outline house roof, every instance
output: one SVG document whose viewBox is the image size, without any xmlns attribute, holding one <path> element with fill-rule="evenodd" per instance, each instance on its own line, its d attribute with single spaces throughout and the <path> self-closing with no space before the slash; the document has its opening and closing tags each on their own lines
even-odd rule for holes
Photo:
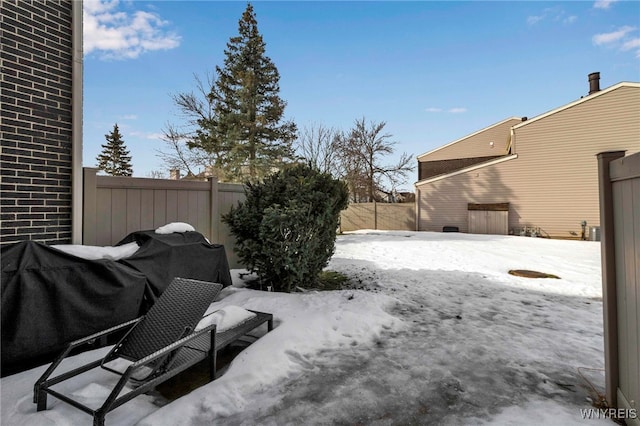
<svg viewBox="0 0 640 426">
<path fill-rule="evenodd" d="M 640 88 L 640 83 L 632 82 L 621 82 L 604 89 L 603 89 L 590 95 L 584 96 L 577 100 L 534 117 L 512 127 L 513 131 L 523 127 L 552 115 L 593 99 L 613 91 L 621 87 L 633 87 Z"/>
<path fill-rule="evenodd" d="M 517 124 L 516 124 L 511 128 L 515 130 L 528 125 L 539 120 L 593 99 L 600 96 L 604 95 L 621 87 L 635 87 L 640 88 L 640 83 L 634 82 L 621 82 L 590 95 L 585 96 L 577 100 L 564 105 Z M 418 160 L 426 156 L 464 140 L 471 137 L 503 124 L 510 120 L 522 120 L 518 117 L 510 117 L 458 139 L 434 149 L 426 152 L 417 156 Z"/>
<path fill-rule="evenodd" d="M 460 169 L 447 173 L 425 179 L 424 179 L 413 184 L 417 186 L 433 182 L 451 177 L 456 175 L 483 168 L 489 166 L 518 158 L 518 154 L 511 154 L 494 159 L 484 162 L 476 164 Z"/>
<path fill-rule="evenodd" d="M 557 108 L 517 124 L 511 127 L 512 132 L 520 128 L 547 117 L 598 97 L 606 94 L 622 87 L 631 87 L 640 88 L 640 83 L 634 82 L 621 82 L 607 88 L 586 96 Z M 517 158 L 517 154 L 510 155 L 508 154 L 499 158 L 480 163 L 451 172 L 422 180 L 415 183 L 416 186 L 436 181 L 470 171 Z M 418 156 L 418 160 L 427 155 L 454 144 L 504 123 L 510 120 L 519 119 L 518 117 L 511 117 L 459 139 Z"/>
<path fill-rule="evenodd" d="M 471 137 L 486 131 L 503 124 L 508 121 L 513 120 L 521 120 L 521 117 L 509 117 L 497 123 L 491 125 L 475 132 L 465 136 L 447 144 L 434 149 L 430 151 L 424 153 L 417 156 L 417 159 L 420 160 L 421 158 L 426 156 L 457 143 Z"/>
</svg>

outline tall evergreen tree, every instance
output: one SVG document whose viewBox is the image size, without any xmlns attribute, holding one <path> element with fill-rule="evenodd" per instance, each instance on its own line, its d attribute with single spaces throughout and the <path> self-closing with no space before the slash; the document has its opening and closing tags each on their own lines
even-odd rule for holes
<svg viewBox="0 0 640 426">
<path fill-rule="evenodd" d="M 98 164 L 97 167 L 110 175 L 117 176 L 132 176 L 131 158 L 120 133 L 116 122 L 112 131 L 105 135 L 107 143 L 102 145 L 102 151 L 97 157 Z"/>
<path fill-rule="evenodd" d="M 214 105 L 213 118 L 207 123 L 200 123 L 200 127 L 205 131 L 207 138 L 202 138 L 203 133 L 191 141 L 190 147 L 225 153 L 220 159 L 221 166 L 229 179 L 258 181 L 294 156 L 292 144 L 296 136 L 296 124 L 290 121 L 282 122 L 286 102 L 279 95 L 279 72 L 270 58 L 265 55 L 266 44 L 259 32 L 255 13 L 252 4 L 248 4 L 239 22 L 239 35 L 230 39 L 225 50 L 224 67 L 216 67 L 217 77 L 208 98 Z"/>
</svg>

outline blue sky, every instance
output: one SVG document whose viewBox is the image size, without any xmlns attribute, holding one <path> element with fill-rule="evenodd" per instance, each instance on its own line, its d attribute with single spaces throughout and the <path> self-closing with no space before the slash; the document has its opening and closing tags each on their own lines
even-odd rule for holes
<svg viewBox="0 0 640 426">
<path fill-rule="evenodd" d="M 267 45 L 267 52 L 280 71 L 281 96 L 287 101 L 286 118 L 294 120 L 300 128 L 313 123 L 348 130 L 356 118 L 387 122 L 385 129 L 397 143 L 396 150 L 415 156 L 512 116 L 535 116 L 575 100 L 588 93 L 587 74 L 600 71 L 602 89 L 622 81 L 640 81 L 640 1 L 556 2 L 458 1 L 386 2 L 253 2 L 260 30 Z M 93 166 L 107 134 L 117 122 L 133 158 L 134 176 L 147 177 L 152 170 L 167 171 L 155 151 L 164 147 L 159 137 L 166 123 L 183 123 L 170 95 L 195 89 L 194 73 L 203 77 L 223 63 L 223 52 L 229 38 L 236 35 L 238 22 L 247 2 L 187 1 L 84 1 L 84 166 Z M 410 189 L 417 178 L 417 171 L 404 187 Z"/>
</svg>

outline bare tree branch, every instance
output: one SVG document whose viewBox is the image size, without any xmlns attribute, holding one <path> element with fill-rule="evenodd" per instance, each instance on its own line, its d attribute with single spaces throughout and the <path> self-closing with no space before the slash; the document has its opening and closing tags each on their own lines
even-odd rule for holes
<svg viewBox="0 0 640 426">
<path fill-rule="evenodd" d="M 220 180 L 224 181 L 225 177 L 221 167 L 224 151 L 219 144 L 212 129 L 215 118 L 215 96 L 211 96 L 215 89 L 214 77 L 208 72 L 205 80 L 194 74 L 196 85 L 196 91 L 179 93 L 172 95 L 172 99 L 186 123 L 182 128 L 178 129 L 175 125 L 168 123 L 162 131 L 163 135 L 164 149 L 156 149 L 157 153 L 167 168 L 184 171 L 188 174 L 196 175 L 200 170 L 205 170 L 217 176 Z"/>
<path fill-rule="evenodd" d="M 206 79 L 206 84 L 198 75 L 194 74 L 194 79 L 196 83 L 196 92 L 185 92 L 172 95 L 172 99 L 182 115 L 187 119 L 188 124 L 194 128 L 200 127 L 200 122 L 214 119 L 214 111 L 215 101 L 210 95 L 214 86 L 214 80 L 211 74 L 207 72 Z"/>
<path fill-rule="evenodd" d="M 162 130 L 163 135 L 162 139 L 167 150 L 157 149 L 156 152 L 168 169 L 176 169 L 185 171 L 193 174 L 193 170 L 198 166 L 198 162 L 193 153 L 186 146 L 187 135 L 182 132 L 178 131 L 174 125 L 167 123 Z"/>
<path fill-rule="evenodd" d="M 353 200 L 357 202 L 363 199 L 368 201 L 381 200 L 381 193 L 392 193 L 399 184 L 405 183 L 408 173 L 414 170 L 411 157 L 407 153 L 402 154 L 398 163 L 390 165 L 383 164 L 384 158 L 392 154 L 397 143 L 391 140 L 392 135 L 388 133 L 382 133 L 386 123 L 382 122 L 378 123 L 370 122 L 368 126 L 364 117 L 354 122 L 354 127 L 346 134 L 340 134 L 336 140 L 335 147 L 341 160 L 342 169 L 351 191 Z"/>
<path fill-rule="evenodd" d="M 327 127 L 321 124 L 315 123 L 311 123 L 303 128 L 296 141 L 296 149 L 299 155 L 313 166 L 322 172 L 335 175 L 337 170 L 337 153 L 334 144 L 334 140 L 339 131 L 331 127 Z"/>
</svg>

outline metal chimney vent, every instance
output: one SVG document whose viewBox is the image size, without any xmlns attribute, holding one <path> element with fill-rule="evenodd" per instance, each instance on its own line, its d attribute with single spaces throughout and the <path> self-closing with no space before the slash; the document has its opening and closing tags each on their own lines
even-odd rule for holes
<svg viewBox="0 0 640 426">
<path fill-rule="evenodd" d="M 588 75 L 589 85 L 589 95 L 590 95 L 599 91 L 600 91 L 600 86 L 599 82 L 600 78 L 600 73 L 598 72 L 593 72 L 595 73 L 591 73 Z"/>
</svg>

